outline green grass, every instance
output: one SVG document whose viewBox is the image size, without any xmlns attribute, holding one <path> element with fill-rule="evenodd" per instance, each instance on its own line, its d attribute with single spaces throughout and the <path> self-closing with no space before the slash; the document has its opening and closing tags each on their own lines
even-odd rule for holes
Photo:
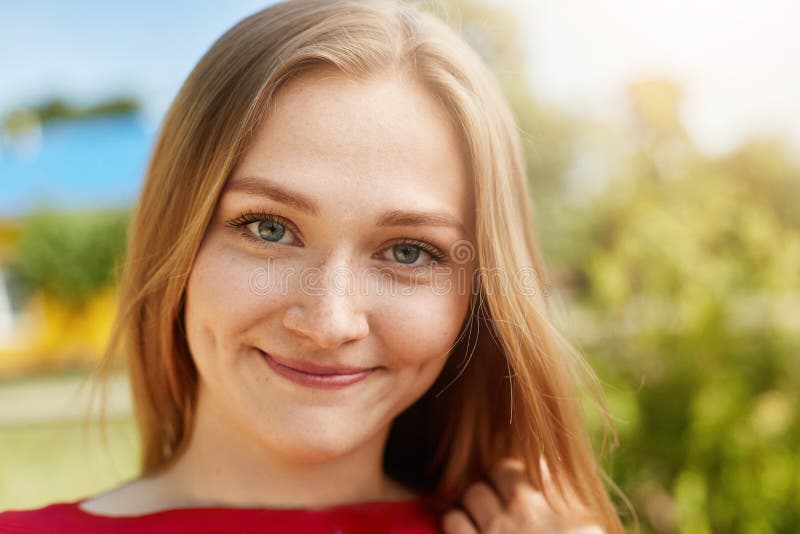
<svg viewBox="0 0 800 534">
<path fill-rule="evenodd" d="M 87 433 L 82 421 L 50 421 L 42 423 L 0 425 L 0 510 L 36 508 L 54 502 L 70 501 L 98 493 L 136 475 L 138 459 L 138 445 L 132 417 L 108 419 L 106 426 L 107 447 L 97 425 L 92 425 Z"/>
</svg>

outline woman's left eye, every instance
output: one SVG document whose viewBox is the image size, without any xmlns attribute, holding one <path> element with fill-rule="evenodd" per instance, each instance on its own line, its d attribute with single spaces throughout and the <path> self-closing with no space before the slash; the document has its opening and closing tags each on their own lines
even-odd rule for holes
<svg viewBox="0 0 800 534">
<path fill-rule="evenodd" d="M 259 245 L 279 244 L 287 232 L 294 234 L 293 226 L 281 216 L 259 212 L 246 212 L 233 219 L 226 221 L 226 225 L 235 228 L 244 227 L 246 231 L 242 234 L 246 238 L 257 241 Z M 404 239 L 390 245 L 385 251 L 392 251 L 392 261 L 411 267 L 418 267 L 432 262 L 441 263 L 446 262 L 446 256 L 435 246 L 428 242 L 414 239 Z M 433 261 L 420 264 L 416 263 L 421 253 L 429 256 Z"/>
<path fill-rule="evenodd" d="M 393 260 L 408 266 L 415 267 L 426 265 L 431 262 L 419 264 L 416 263 L 421 254 L 427 254 L 432 260 L 432 262 L 440 263 L 444 263 L 446 259 L 445 255 L 440 252 L 438 248 L 429 243 L 422 241 L 410 239 L 406 239 L 392 245 L 386 250 L 392 252 Z"/>
</svg>

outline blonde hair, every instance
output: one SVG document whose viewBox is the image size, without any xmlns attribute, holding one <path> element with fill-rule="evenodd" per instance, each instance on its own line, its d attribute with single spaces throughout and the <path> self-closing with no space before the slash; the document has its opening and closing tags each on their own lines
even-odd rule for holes
<svg viewBox="0 0 800 534">
<path fill-rule="evenodd" d="M 577 378 L 582 378 L 607 416 L 596 380 L 580 356 L 552 325 L 542 291 L 547 281 L 535 231 L 521 145 L 514 118 L 498 85 L 477 54 L 442 19 L 417 7 L 400 1 L 310 0 L 279 3 L 245 18 L 217 40 L 191 72 L 165 117 L 147 170 L 146 179 L 129 231 L 129 244 L 119 289 L 120 306 L 106 355 L 99 369 L 101 379 L 111 367 L 115 354 L 125 354 L 134 398 L 134 412 L 142 446 L 142 475 L 166 465 L 187 444 L 194 418 L 198 376 L 186 343 L 182 320 L 186 281 L 223 187 L 265 115 L 276 91 L 294 75 L 321 66 L 334 67 L 347 76 L 364 77 L 388 71 L 404 71 L 423 84 L 443 105 L 462 139 L 476 195 L 476 250 L 480 274 L 474 299 L 460 336 L 438 380 L 428 392 L 395 420 L 387 444 L 384 469 L 397 480 L 434 495 L 441 509 L 455 505 L 468 484 L 482 478 L 502 457 L 515 456 L 525 461 L 532 485 L 542 488 L 541 457 L 548 463 L 558 489 L 571 488 L 609 533 L 623 530 L 609 495 L 583 419 Z M 535 272 L 538 291 L 509 291 L 506 277 L 492 275 L 527 271 Z"/>
</svg>

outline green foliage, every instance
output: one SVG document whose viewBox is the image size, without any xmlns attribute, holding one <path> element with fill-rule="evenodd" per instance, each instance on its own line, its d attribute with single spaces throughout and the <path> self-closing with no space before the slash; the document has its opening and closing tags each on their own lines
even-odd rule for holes
<svg viewBox="0 0 800 534">
<path fill-rule="evenodd" d="M 19 280 L 28 291 L 39 289 L 78 307 L 96 292 L 114 282 L 116 264 L 121 258 L 125 248 L 128 211 L 123 212 L 75 213 L 42 212 L 29 216 L 23 223 L 19 243 L 11 267 L 12 276 Z"/>
<path fill-rule="evenodd" d="M 689 156 L 667 174 L 657 164 L 657 146 L 646 148 L 628 163 L 628 172 L 591 202 L 564 215 L 580 222 L 565 227 L 551 242 L 565 240 L 572 246 L 552 248 L 560 279 L 570 281 L 573 306 L 583 312 L 572 331 L 605 385 L 622 443 L 608 467 L 612 477 L 633 502 L 647 532 L 792 532 L 800 522 L 800 370 L 797 357 L 800 352 L 800 209 L 800 170 L 783 144 L 774 140 L 751 141 L 727 157 L 710 159 L 689 150 Z"/>
</svg>

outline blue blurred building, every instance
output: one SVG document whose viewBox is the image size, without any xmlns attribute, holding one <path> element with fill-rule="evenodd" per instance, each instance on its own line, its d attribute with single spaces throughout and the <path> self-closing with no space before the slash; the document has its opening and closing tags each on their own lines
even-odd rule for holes
<svg viewBox="0 0 800 534">
<path fill-rule="evenodd" d="M 60 120 L 33 126 L 13 136 L 5 132 L 0 149 L 0 218 L 12 218 L 42 207 L 63 210 L 99 209 L 132 205 L 140 188 L 154 134 L 136 114 L 120 114 L 70 120 Z"/>
</svg>

